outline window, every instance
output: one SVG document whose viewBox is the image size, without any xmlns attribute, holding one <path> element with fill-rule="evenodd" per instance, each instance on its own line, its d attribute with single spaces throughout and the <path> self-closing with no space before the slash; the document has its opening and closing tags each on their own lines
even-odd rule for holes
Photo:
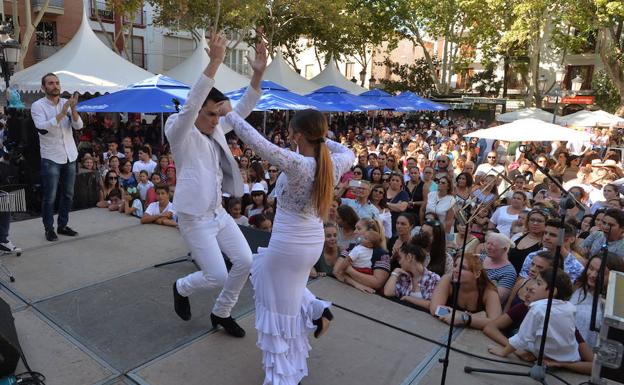
<svg viewBox="0 0 624 385">
<path fill-rule="evenodd" d="M 192 54 L 196 46 L 195 40 L 173 36 L 164 36 L 163 41 L 163 71 L 167 71 L 173 68 L 182 62 Z"/>
<path fill-rule="evenodd" d="M 139 36 L 134 36 L 129 49 L 132 53 L 132 62 L 139 67 L 146 68 L 145 58 L 144 51 L 143 37 Z"/>
<path fill-rule="evenodd" d="M 347 62 L 345 66 L 345 76 L 347 79 L 351 79 L 355 74 L 355 63 L 351 62 Z"/>
<path fill-rule="evenodd" d="M 310 78 L 314 77 L 314 64 L 307 64 L 309 65 L 305 65 L 305 78 L 307 79 L 312 79 Z"/>
<path fill-rule="evenodd" d="M 39 45 L 54 46 L 58 45 L 57 35 L 56 28 L 56 21 L 41 21 L 37 26 L 35 34 L 36 34 L 36 44 Z"/>
<path fill-rule="evenodd" d="M 251 74 L 247 59 L 248 50 L 244 49 L 230 49 L 226 52 L 226 56 L 224 62 L 229 68 L 243 75 L 249 75 Z"/>
</svg>

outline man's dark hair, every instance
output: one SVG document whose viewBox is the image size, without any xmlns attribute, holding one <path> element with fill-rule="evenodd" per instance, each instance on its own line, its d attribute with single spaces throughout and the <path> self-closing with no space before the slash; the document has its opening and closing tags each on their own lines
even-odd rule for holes
<svg viewBox="0 0 624 385">
<path fill-rule="evenodd" d="M 154 187 L 154 191 L 157 192 L 160 190 L 162 190 L 168 193 L 170 192 L 169 186 L 165 184 L 159 184 Z"/>
<path fill-rule="evenodd" d="M 557 271 L 555 279 L 555 285 L 556 293 L 554 298 L 560 300 L 565 301 L 569 300 L 572 295 L 574 291 L 574 287 L 570 278 L 569 275 L 560 268 Z M 547 269 L 539 272 L 540 277 L 543 279 L 548 286 L 549 290 L 552 278 L 552 277 L 555 272 L 553 269 Z"/>
<path fill-rule="evenodd" d="M 59 77 L 55 74 L 51 72 L 46 74 L 41 78 L 41 85 L 44 86 L 45 86 L 45 81 L 47 77 L 52 76 L 57 77 L 57 78 Z"/>
<path fill-rule="evenodd" d="M 605 212 L 605 216 L 608 216 L 612 218 L 617 222 L 620 227 L 624 227 L 624 214 L 621 210 L 609 208 Z"/>
<path fill-rule="evenodd" d="M 563 227 L 564 229 L 564 236 L 567 237 L 572 236 L 576 234 L 576 231 L 573 226 L 568 223 L 565 223 Z M 548 219 L 546 222 L 545 226 L 550 227 L 554 227 L 559 229 L 562 228 L 560 219 Z"/>
<path fill-rule="evenodd" d="M 217 88 L 213 87 L 210 91 L 203 104 L 202 103 L 202 107 L 205 106 L 208 101 L 212 101 L 215 103 L 217 103 L 229 100 L 229 98 L 227 97 L 220 91 Z"/>
</svg>

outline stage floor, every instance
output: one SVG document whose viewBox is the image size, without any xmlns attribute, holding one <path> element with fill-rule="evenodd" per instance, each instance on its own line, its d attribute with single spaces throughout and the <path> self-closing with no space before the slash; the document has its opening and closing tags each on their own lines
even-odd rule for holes
<svg viewBox="0 0 624 385">
<path fill-rule="evenodd" d="M 213 330 L 208 317 L 218 291 L 207 292 L 191 296 L 193 319 L 189 322 L 182 321 L 173 313 L 171 285 L 176 278 L 195 270 L 195 266 L 189 261 L 154 269 L 153 264 L 185 258 L 188 252 L 177 230 L 154 225 L 140 225 L 137 219 L 95 208 L 71 213 L 70 225 L 81 234 L 76 238 L 60 236 L 60 242 L 45 242 L 41 220 L 36 219 L 13 223 L 10 234 L 15 243 L 24 248 L 23 256 L 1 256 L 1 260 L 15 275 L 17 281 L 11 284 L 6 276 L 1 276 L 0 297 L 11 306 L 21 344 L 32 369 L 43 373 L 47 378 L 46 385 L 144 385 L 262 384 L 261 355 L 255 344 L 253 293 L 248 282 L 233 313 L 248 333 L 244 339 L 230 338 L 221 329 Z M 444 352 L 440 346 L 415 337 L 412 332 L 440 342 L 446 342 L 447 327 L 427 314 L 373 295 L 365 294 L 329 278 L 310 281 L 309 287 L 315 294 L 334 303 L 335 321 L 327 334 L 319 340 L 311 338 L 312 349 L 308 363 L 310 375 L 302 382 L 306 385 L 358 384 L 367 385 L 439 384 L 442 365 L 438 361 Z M 452 353 L 447 384 L 500 384 L 503 380 L 517 384 L 532 384 L 530 380 L 478 374 L 463 374 L 464 363 L 479 367 L 507 367 Z M 454 337 L 456 346 L 471 352 L 486 355 L 487 342 L 480 332 L 458 330 Z M 569 383 L 578 384 L 588 378 L 567 373 L 560 373 Z M 21 363 L 18 372 L 25 370 Z"/>
</svg>

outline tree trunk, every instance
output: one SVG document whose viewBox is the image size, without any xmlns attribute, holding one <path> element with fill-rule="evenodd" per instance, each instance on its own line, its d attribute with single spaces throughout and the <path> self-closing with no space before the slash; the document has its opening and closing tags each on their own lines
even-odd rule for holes
<svg viewBox="0 0 624 385">
<path fill-rule="evenodd" d="M 619 116 L 624 116 L 624 67 L 617 59 L 612 56 L 613 45 L 616 45 L 616 51 L 617 49 L 617 42 L 613 41 L 611 32 L 606 28 L 601 28 L 598 33 L 599 39 L 599 53 L 606 72 L 613 83 L 619 92 L 621 103 L 620 101 L 621 106 L 617 109 L 616 114 Z"/>
<path fill-rule="evenodd" d="M 44 4 L 42 5 L 40 10 L 35 17 L 34 22 L 32 21 L 31 6 L 31 1 L 25 1 L 25 20 L 26 28 L 21 44 L 22 46 L 19 61 L 17 65 L 17 71 L 23 69 L 24 65 L 24 61 L 27 54 L 30 42 L 38 24 L 39 24 L 49 5 L 49 0 L 45 0 Z"/>
<path fill-rule="evenodd" d="M 423 50 L 423 54 L 428 67 L 430 77 L 435 87 L 437 92 L 441 94 L 442 93 L 442 87 L 437 75 L 433 60 L 419 31 L 417 27 L 414 34 L 416 38 L 413 43 L 420 45 Z"/>
</svg>

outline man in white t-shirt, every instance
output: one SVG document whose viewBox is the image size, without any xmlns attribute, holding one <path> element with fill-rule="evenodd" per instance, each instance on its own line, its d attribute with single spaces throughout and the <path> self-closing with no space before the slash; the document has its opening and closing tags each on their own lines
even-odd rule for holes
<svg viewBox="0 0 624 385">
<path fill-rule="evenodd" d="M 148 178 L 153 172 L 157 165 L 155 161 L 151 159 L 151 149 L 147 146 L 143 146 L 139 151 L 139 160 L 133 163 L 132 171 L 134 174 L 136 179 L 139 180 L 139 173 L 143 170 L 148 171 Z"/>
<path fill-rule="evenodd" d="M 480 183 L 481 179 L 487 175 L 491 175 L 495 176 L 505 171 L 504 166 L 497 163 L 498 157 L 496 152 L 490 151 L 487 155 L 487 162 L 479 165 L 475 172 L 475 181 L 477 184 Z"/>
</svg>

